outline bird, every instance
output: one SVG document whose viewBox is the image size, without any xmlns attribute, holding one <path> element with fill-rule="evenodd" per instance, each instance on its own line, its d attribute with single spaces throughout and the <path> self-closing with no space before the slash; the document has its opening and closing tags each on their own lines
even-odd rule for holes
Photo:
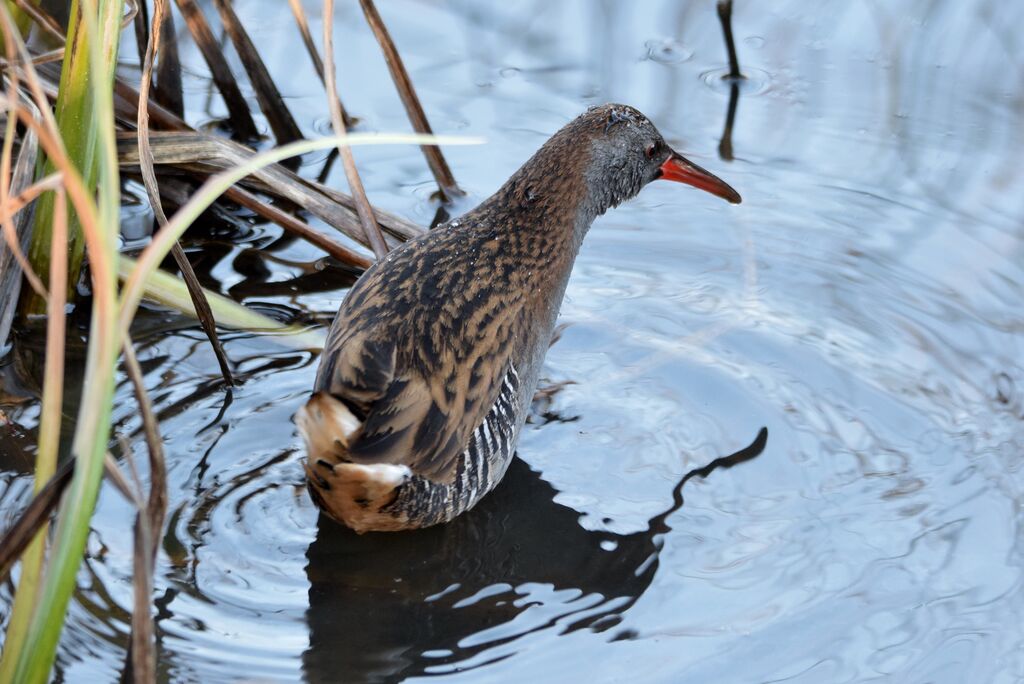
<svg viewBox="0 0 1024 684">
<path fill-rule="evenodd" d="M 359 533 L 410 530 L 444 523 L 469 510 L 500 482 L 511 460 L 531 404 L 572 268 L 584 237 L 597 217 L 638 194 L 645 185 L 659 179 L 685 183 L 738 205 L 742 198 L 729 184 L 674 151 L 647 117 L 629 105 L 611 103 L 592 107 L 560 129 L 493 194 L 474 209 L 400 245 L 365 271 L 344 299 L 327 336 L 310 398 L 294 418 L 307 450 L 303 465 L 311 498 L 327 516 Z"/>
</svg>

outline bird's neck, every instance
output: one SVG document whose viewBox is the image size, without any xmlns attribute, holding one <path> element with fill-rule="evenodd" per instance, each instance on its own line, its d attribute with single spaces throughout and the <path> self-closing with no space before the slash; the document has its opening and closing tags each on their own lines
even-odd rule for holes
<svg viewBox="0 0 1024 684">
<path fill-rule="evenodd" d="M 568 135 L 564 129 L 551 138 L 525 163 L 506 182 L 482 207 L 506 214 L 503 224 L 509 232 L 522 233 L 530 237 L 531 241 L 547 248 L 548 256 L 559 261 L 567 260 L 569 268 L 586 234 L 595 218 L 608 209 L 610 198 L 593 189 L 601 184 L 591 183 L 590 172 L 591 150 L 574 136 Z"/>
<path fill-rule="evenodd" d="M 489 215 L 491 225 L 498 228 L 497 237 L 521 270 L 533 273 L 532 280 L 541 279 L 536 285 L 541 286 L 544 281 L 557 282 L 568 276 L 583 240 L 597 214 L 587 200 L 585 184 L 571 176 L 562 174 L 539 175 L 519 173 L 511 177 L 495 194 L 481 205 L 478 210 Z"/>
</svg>

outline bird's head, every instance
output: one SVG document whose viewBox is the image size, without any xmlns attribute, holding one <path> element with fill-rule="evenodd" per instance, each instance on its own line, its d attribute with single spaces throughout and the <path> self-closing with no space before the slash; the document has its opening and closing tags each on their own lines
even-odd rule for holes
<svg viewBox="0 0 1024 684">
<path fill-rule="evenodd" d="M 589 161 L 584 170 L 591 197 L 599 213 L 637 195 L 647 183 L 660 179 L 684 183 L 713 194 L 735 204 L 741 201 L 739 193 L 721 179 L 686 159 L 670 147 L 649 119 L 633 107 L 620 104 L 607 104 L 591 108 L 564 129 L 582 137 L 579 142 L 589 142 Z"/>
</svg>

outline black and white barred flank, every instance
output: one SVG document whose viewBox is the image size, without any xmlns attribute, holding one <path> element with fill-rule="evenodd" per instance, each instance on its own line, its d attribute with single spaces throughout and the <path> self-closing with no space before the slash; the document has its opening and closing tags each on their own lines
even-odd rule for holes
<svg viewBox="0 0 1024 684">
<path fill-rule="evenodd" d="M 455 517 L 473 506 L 500 481 L 514 452 L 522 415 L 521 387 L 519 374 L 511 363 L 502 383 L 497 399 L 478 427 L 472 432 L 467 446 L 459 457 L 454 482 L 449 485 L 440 484 L 415 475 L 403 485 L 395 500 L 384 509 L 398 511 L 439 522 Z"/>
</svg>

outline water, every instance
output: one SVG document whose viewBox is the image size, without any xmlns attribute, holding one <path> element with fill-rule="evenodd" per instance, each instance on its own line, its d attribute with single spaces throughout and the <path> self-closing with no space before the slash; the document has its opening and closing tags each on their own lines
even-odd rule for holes
<svg viewBox="0 0 1024 684">
<path fill-rule="evenodd" d="M 1024 678 L 1021 481 L 1024 420 L 1024 177 L 1021 170 L 1024 50 L 1018 31 L 1024 4 L 994 1 L 737 3 L 734 27 L 747 81 L 739 90 L 731 163 L 717 156 L 729 97 L 724 50 L 712 3 L 481 3 L 404 1 L 380 4 L 437 131 L 487 136 L 488 147 L 448 149 L 450 164 L 470 196 L 460 211 L 489 194 L 551 133 L 591 103 L 627 101 L 651 116 L 673 146 L 733 184 L 745 197 L 739 208 L 682 187 L 656 184 L 597 222 L 580 255 L 561 314 L 566 330 L 548 355 L 544 384 L 561 389 L 539 404 L 505 483 L 476 510 L 446 527 L 398 536 L 356 536 L 320 520 L 303 490 L 298 437 L 289 419 L 311 388 L 317 357 L 257 336 L 227 332 L 224 344 L 243 381 L 228 402 L 198 325 L 156 308 L 145 312 L 134 333 L 167 443 L 171 504 L 156 580 L 161 679 L 177 681 L 391 681 L 439 676 L 443 681 L 1014 682 Z M 352 280 L 306 244 L 280 239 L 277 229 L 246 221 L 217 224 L 217 238 L 190 242 L 204 283 L 251 305 L 326 326 Z M 122 667 L 131 607 L 131 510 L 105 485 L 58 660 L 62 681 L 113 681 Z M 342 3 L 336 25 L 342 95 L 367 130 L 407 130 L 403 112 L 355 3 Z M 304 60 L 285 2 L 236 2 L 305 131 L 315 136 L 329 127 L 321 89 Z M 382 148 L 356 152 L 372 201 L 426 224 L 434 214 L 430 176 L 414 149 Z M 27 499 L 37 405 L 9 403 L 0 459 L 0 520 L 8 521 Z M 224 115 L 193 46 L 184 46 L 190 120 L 206 124 Z M 764 425 L 768 443 L 757 458 L 685 482 L 683 508 L 674 509 L 673 489 L 687 472 L 748 445 Z M 116 427 L 142 452 L 138 417 L 125 381 L 118 388 Z M 16 357 L 21 365 L 38 364 L 38 348 L 25 341 Z M 319 173 L 321 155 L 308 157 L 305 173 Z"/>
</svg>

